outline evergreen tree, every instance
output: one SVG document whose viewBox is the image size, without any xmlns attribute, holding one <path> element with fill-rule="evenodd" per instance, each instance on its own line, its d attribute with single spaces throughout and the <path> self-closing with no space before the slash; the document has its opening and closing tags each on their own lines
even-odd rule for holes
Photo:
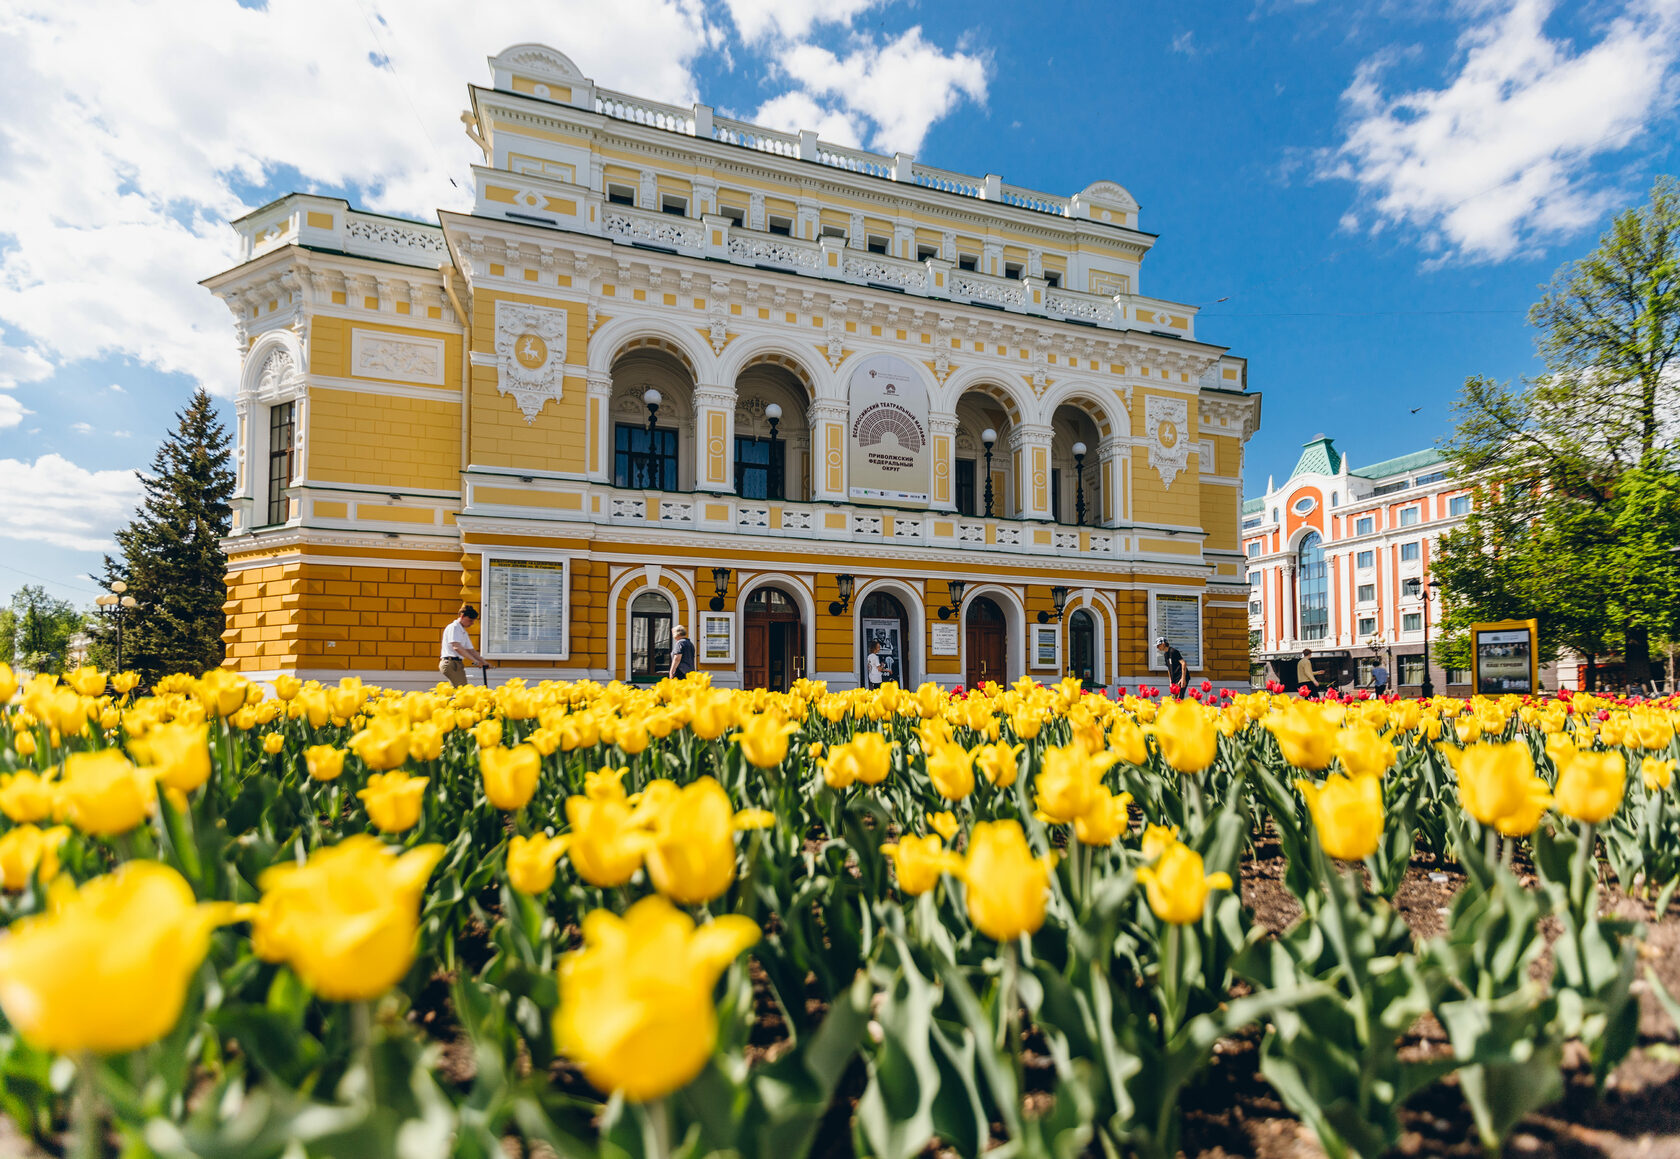
<svg viewBox="0 0 1680 1159">
<path fill-rule="evenodd" d="M 1457 409 L 1457 429 L 1443 448 L 1460 473 L 1478 478 L 1477 508 L 1461 530 L 1445 537 L 1434 568 L 1448 595 L 1448 629 L 1482 619 L 1539 616 L 1546 655 L 1563 643 L 1591 656 L 1620 646 L 1630 681 L 1648 679 L 1650 637 L 1673 638 L 1680 616 L 1680 590 L 1672 551 L 1676 491 L 1680 489 L 1672 447 L 1680 430 L 1680 182 L 1664 177 L 1655 184 L 1648 204 L 1621 213 L 1590 255 L 1561 269 L 1530 314 L 1548 373 L 1514 388 L 1475 376 L 1467 381 Z"/>
<path fill-rule="evenodd" d="M 219 541 L 231 531 L 231 497 L 235 484 L 228 433 L 216 415 L 210 396 L 201 389 L 178 415 L 175 431 L 159 446 L 149 472 L 138 472 L 145 494 L 133 521 L 115 534 L 122 557 L 105 559 L 106 585 L 121 578 L 139 604 L 126 616 L 123 638 L 123 666 L 139 672 L 147 685 L 172 672 L 199 674 L 222 663 L 226 560 Z M 101 629 L 101 657 L 115 644 L 113 630 Z"/>
<path fill-rule="evenodd" d="M 69 602 L 51 597 L 39 585 L 26 585 L 13 595 L 8 607 L 0 610 L 0 661 L 31 672 L 62 672 L 72 636 L 86 628 L 86 617 Z"/>
</svg>

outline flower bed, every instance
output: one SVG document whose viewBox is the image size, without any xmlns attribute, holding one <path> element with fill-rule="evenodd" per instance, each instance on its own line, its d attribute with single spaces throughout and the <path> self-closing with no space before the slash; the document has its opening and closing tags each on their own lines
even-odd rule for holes
<svg viewBox="0 0 1680 1159">
<path fill-rule="evenodd" d="M 1601 913 L 1601 875 L 1635 911 L 1661 916 L 1680 877 L 1680 816 L 1671 797 L 1679 706 L 1572 699 L 1317 703 L 1269 693 L 1160 702 L 1086 695 L 1076 686 L 831 693 L 807 682 L 787 694 L 712 690 L 701 678 L 644 689 L 586 683 L 392 693 L 348 680 L 328 688 L 281 678 L 272 697 L 227 671 L 169 679 L 149 698 L 91 669 L 23 685 L 0 669 L 0 921 L 0 1107 L 25 1134 L 157 1155 L 281 1155 L 290 1141 L 313 1154 L 497 1155 L 510 1136 L 566 1154 L 916 1155 L 935 1142 L 965 1156 L 1002 1142 L 1023 1153 L 1171 1155 L 1230 1100 L 1271 1098 L 1313 1131 L 1328 1154 L 1376 1156 L 1404 1138 L 1413 1107 L 1449 1094 L 1486 1147 L 1565 1094 L 1565 1074 L 1598 1089 L 1639 1039 L 1639 991 L 1676 1013 L 1641 955 L 1643 923 Z M 1261 1076 L 1246 1093 L 1225 1082 L 1237 1053 Z"/>
</svg>

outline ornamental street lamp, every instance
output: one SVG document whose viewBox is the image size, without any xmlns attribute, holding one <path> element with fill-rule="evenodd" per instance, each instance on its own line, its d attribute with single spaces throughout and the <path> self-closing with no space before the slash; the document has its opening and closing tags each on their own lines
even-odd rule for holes
<svg viewBox="0 0 1680 1159">
<path fill-rule="evenodd" d="M 103 616 L 109 621 L 114 623 L 116 636 L 116 671 L 122 671 L 122 654 L 124 621 L 127 612 L 137 607 L 137 600 L 132 596 L 127 594 L 127 583 L 121 580 L 112 581 L 109 593 L 96 598 L 95 602 Z"/>
<path fill-rule="evenodd" d="M 960 612 L 966 587 L 966 581 L 960 580 L 950 580 L 947 585 L 950 600 L 950 604 L 939 608 L 938 614 L 943 621 Z"/>
<path fill-rule="evenodd" d="M 1059 622 L 1064 613 L 1069 591 L 1068 587 L 1059 585 L 1051 587 L 1051 594 L 1053 609 L 1053 617 Z M 1041 610 L 1037 615 L 1038 622 L 1042 624 L 1047 623 L 1052 619 L 1052 614 Z"/>
<path fill-rule="evenodd" d="M 1076 462 L 1076 506 L 1077 524 L 1083 526 L 1085 522 L 1085 514 L 1086 508 L 1083 490 L 1083 462 L 1088 449 L 1083 442 L 1074 442 L 1072 449 Z"/>
<path fill-rule="evenodd" d="M 778 429 L 782 414 L 782 408 L 777 404 L 772 402 L 766 406 L 764 412 L 770 428 L 769 443 L 769 461 L 767 469 L 767 499 L 784 499 L 782 473 L 777 453 L 779 442 Z"/>
<path fill-rule="evenodd" d="M 641 486 L 648 489 L 654 489 L 653 474 L 657 460 L 654 445 L 655 432 L 658 410 L 663 401 L 661 392 L 649 386 L 643 393 L 642 399 L 648 410 L 644 450 L 642 459 Z"/>
<path fill-rule="evenodd" d="M 849 574 L 838 574 L 835 578 L 839 600 L 831 601 L 828 607 L 831 615 L 839 616 L 843 614 L 849 606 L 854 588 L 854 577 Z"/>
<path fill-rule="evenodd" d="M 1440 584 L 1432 579 L 1426 583 L 1417 577 L 1404 580 L 1407 596 L 1423 596 L 1422 610 L 1424 634 L 1423 673 L 1420 688 L 1420 699 L 1431 699 L 1435 693 L 1431 674 L 1429 649 L 1430 645 L 1430 605 L 1431 593 L 1440 590 Z"/>
<path fill-rule="evenodd" d="M 992 517 L 994 499 L 992 477 L 992 463 L 993 447 L 997 439 L 997 432 L 991 428 L 987 428 L 980 434 L 985 450 L 985 480 L 984 495 L 985 517 Z"/>
</svg>

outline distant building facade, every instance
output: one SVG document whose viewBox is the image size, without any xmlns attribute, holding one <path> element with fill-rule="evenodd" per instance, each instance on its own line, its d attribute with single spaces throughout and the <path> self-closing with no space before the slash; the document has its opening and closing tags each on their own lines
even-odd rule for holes
<svg viewBox="0 0 1680 1159">
<path fill-rule="evenodd" d="M 1341 687 L 1370 687 L 1372 670 L 1379 660 L 1387 667 L 1394 690 L 1415 695 L 1423 682 L 1426 629 L 1433 643 L 1443 614 L 1439 593 L 1429 591 L 1430 565 L 1443 534 L 1460 525 L 1475 503 L 1470 488 L 1453 478 L 1441 454 L 1429 449 L 1357 469 L 1321 434 L 1308 441 L 1288 480 L 1245 502 L 1241 527 L 1249 581 L 1249 627 L 1259 637 L 1254 653 L 1257 679 L 1277 678 L 1292 686 L 1301 649 L 1310 647 L 1325 682 Z M 1431 655 L 1431 679 L 1438 694 L 1468 695 L 1469 672 L 1443 668 Z"/>
</svg>

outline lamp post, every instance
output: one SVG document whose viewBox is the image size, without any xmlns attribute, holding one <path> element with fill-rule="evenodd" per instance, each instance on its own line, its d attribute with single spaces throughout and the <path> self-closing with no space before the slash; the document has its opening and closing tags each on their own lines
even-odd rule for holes
<svg viewBox="0 0 1680 1159">
<path fill-rule="evenodd" d="M 766 406 L 764 412 L 770 428 L 769 440 L 770 444 L 767 472 L 767 499 L 784 499 L 781 465 L 778 460 L 777 452 L 779 444 L 778 430 L 783 410 L 778 404 L 772 402 Z"/>
<path fill-rule="evenodd" d="M 663 401 L 661 392 L 649 386 L 643 393 L 642 400 L 648 409 L 648 417 L 645 434 L 645 441 L 642 464 L 643 464 L 641 485 L 647 489 L 663 489 L 654 487 L 653 474 L 656 458 L 654 448 L 654 440 L 658 410 Z"/>
<path fill-rule="evenodd" d="M 96 598 L 96 604 L 106 618 L 114 622 L 116 633 L 116 671 L 122 671 L 122 651 L 124 620 L 127 612 L 137 606 L 137 600 L 132 596 L 127 594 L 127 583 L 121 580 L 112 581 L 109 593 Z"/>
<path fill-rule="evenodd" d="M 1424 634 L 1423 673 L 1420 688 L 1420 699 L 1431 699 L 1434 695 L 1430 661 L 1430 593 L 1439 590 L 1440 585 L 1432 579 L 1426 583 L 1416 577 L 1405 580 L 1407 594 L 1411 596 L 1423 596 L 1422 610 Z"/>
<path fill-rule="evenodd" d="M 980 434 L 985 450 L 985 481 L 984 494 L 985 516 L 989 518 L 993 516 L 993 505 L 994 499 L 992 477 L 992 463 L 993 447 L 998 437 L 995 429 L 987 428 Z"/>
<path fill-rule="evenodd" d="M 1083 526 L 1085 522 L 1085 512 L 1086 508 L 1083 490 L 1083 461 L 1087 452 L 1086 444 L 1081 441 L 1073 444 L 1072 451 L 1076 461 L 1076 506 L 1077 524 Z"/>
</svg>

